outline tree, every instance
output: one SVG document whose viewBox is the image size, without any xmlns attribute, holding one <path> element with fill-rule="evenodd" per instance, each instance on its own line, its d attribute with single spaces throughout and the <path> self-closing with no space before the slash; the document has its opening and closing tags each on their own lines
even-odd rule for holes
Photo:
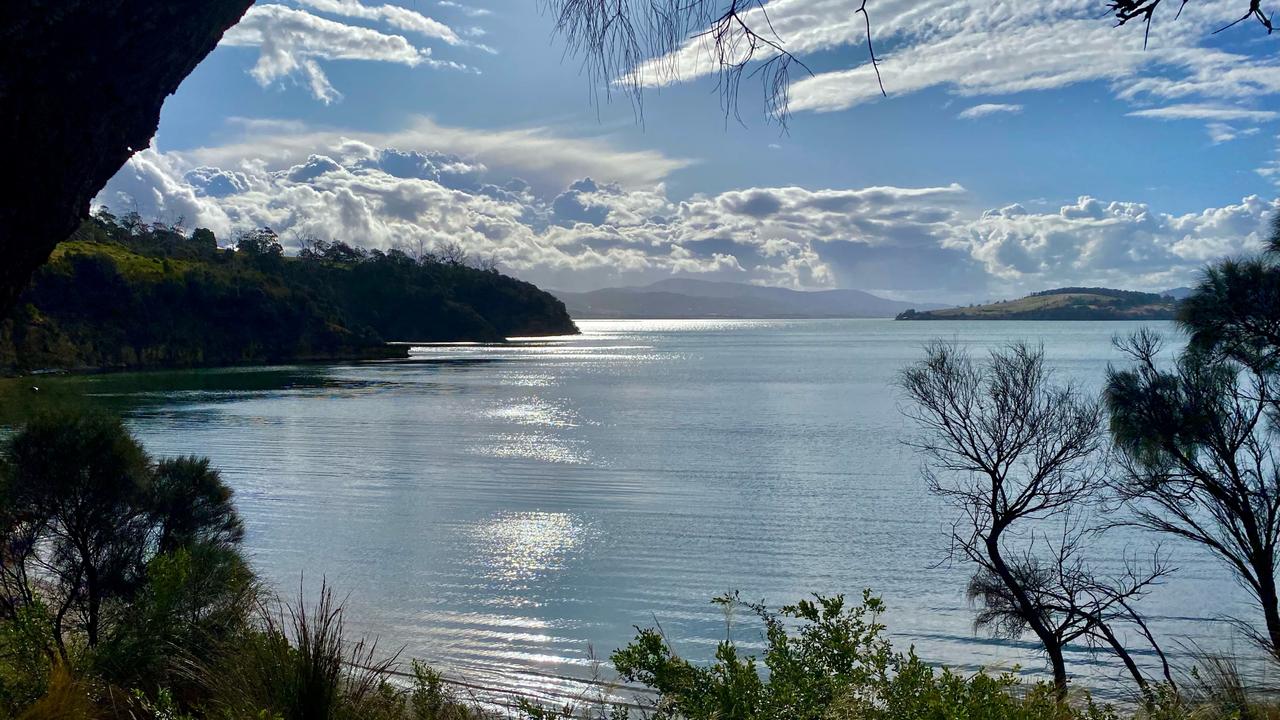
<svg viewBox="0 0 1280 720">
<path fill-rule="evenodd" d="M 1280 212 L 1271 218 L 1271 231 L 1264 253 L 1256 257 L 1224 260 L 1206 269 L 1202 279 L 1190 296 L 1184 300 L 1179 309 L 1179 322 L 1189 334 L 1191 346 L 1202 352 L 1223 354 L 1250 368 L 1268 372 L 1280 371 Z"/>
<path fill-rule="evenodd" d="M 0 2 L 0 136 L 11 139 L 16 150 L 8 160 L 11 177 L 21 177 L 0 205 L 0 314 L 7 314 L 34 271 L 87 218 L 90 201 L 133 153 L 147 146 L 156 132 L 161 104 L 251 6 L 253 0 L 61 0 L 55 8 L 40 2 Z M 600 2 L 549 0 L 546 6 L 556 18 L 556 27 L 590 73 L 610 89 L 617 78 L 639 98 L 640 83 L 634 71 L 646 60 L 665 55 L 693 36 L 708 40 L 719 67 L 726 113 L 736 108 L 737 86 L 752 61 L 762 60 L 767 115 L 785 120 L 789 71 L 802 65 L 769 28 L 763 0 L 675 0 Z M 1138 17 L 1150 20 L 1161 0 L 1111 0 L 1105 5 L 1121 24 Z M 1270 30 L 1270 19 L 1260 8 L 1260 0 L 1249 0 L 1244 19 L 1253 17 Z M 869 41 L 872 27 L 865 0 L 857 11 L 864 16 Z M 676 68 L 667 65 L 658 70 L 671 74 Z"/>
<path fill-rule="evenodd" d="M 236 247 L 237 251 L 253 256 L 271 256 L 278 257 L 283 255 L 283 248 L 276 233 L 267 226 L 256 230 L 239 233 L 236 238 Z"/>
<path fill-rule="evenodd" d="M 104 615 L 111 603 L 133 597 L 147 582 L 149 565 L 156 559 L 184 549 L 234 550 L 244 534 L 231 500 L 231 493 L 205 459 L 182 458 L 154 463 L 118 420 L 93 413 L 48 416 L 31 422 L 5 443 L 0 467 L 8 516 L 21 522 L 6 524 L 5 548 L 21 547 L 21 553 L 7 553 L 3 577 L 4 607 L 9 613 L 39 600 L 49 603 L 54 644 L 64 661 L 67 657 L 67 635 L 74 629 L 83 631 L 86 644 L 93 649 L 103 637 Z"/>
<path fill-rule="evenodd" d="M 191 235 L 192 242 L 209 251 L 213 251 L 218 249 L 216 236 L 212 231 L 206 228 L 196 228 Z"/>
<path fill-rule="evenodd" d="M 435 250 L 432 255 L 437 261 L 447 265 L 460 266 L 465 266 L 469 265 L 471 259 L 470 255 L 463 245 L 455 241 L 443 241 L 437 245 Z"/>
<path fill-rule="evenodd" d="M 1106 399 L 1112 416 L 1111 429 L 1116 445 L 1122 452 L 1124 472 L 1118 485 L 1143 527 L 1198 545 L 1223 560 L 1252 596 L 1263 616 L 1263 630 L 1241 621 L 1237 624 L 1273 656 L 1280 658 L 1280 592 L 1275 578 L 1280 540 L 1280 468 L 1275 450 L 1280 413 L 1280 345 L 1277 341 L 1280 274 L 1273 257 L 1280 242 L 1280 223 L 1277 219 L 1269 257 L 1223 261 L 1205 271 L 1205 278 L 1180 309 L 1180 322 L 1190 333 L 1190 342 L 1172 363 L 1162 362 L 1162 343 L 1155 334 L 1142 331 L 1121 343 L 1134 365 L 1108 373 Z"/>
<path fill-rule="evenodd" d="M 926 457 L 924 474 L 931 492 L 947 501 L 959 514 L 952 527 L 952 555 L 976 566 L 967 594 L 981 606 L 976 622 L 998 636 L 1015 637 L 1031 632 L 1046 654 L 1058 692 L 1065 693 L 1068 680 L 1064 651 L 1070 643 L 1083 642 L 1106 648 L 1122 661 L 1140 688 L 1147 688 L 1147 680 L 1118 633 L 1119 625 L 1133 625 L 1158 654 L 1160 650 L 1134 606 L 1169 570 L 1156 556 L 1147 568 L 1130 559 L 1121 573 L 1107 578 L 1094 571 L 1082 554 L 1090 539 L 1100 531 L 1088 521 L 1102 499 L 1105 440 L 1102 407 L 1070 386 L 1054 384 L 1041 351 L 1018 343 L 992 352 L 981 365 L 955 344 L 936 341 L 926 346 L 924 358 L 903 371 L 899 383 L 913 404 L 904 412 L 920 426 L 921 435 L 909 443 Z"/>
</svg>

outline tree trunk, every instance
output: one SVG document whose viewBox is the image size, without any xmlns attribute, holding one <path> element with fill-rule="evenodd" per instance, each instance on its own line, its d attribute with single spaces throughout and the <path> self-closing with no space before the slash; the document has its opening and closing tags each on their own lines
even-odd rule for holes
<svg viewBox="0 0 1280 720">
<path fill-rule="evenodd" d="M 1068 681 L 1062 644 L 1059 639 L 1044 623 L 1040 616 L 1037 608 L 1003 559 L 999 545 L 1000 530 L 994 529 L 985 541 L 985 548 L 993 569 L 1017 602 L 1020 612 L 1033 632 L 1041 643 L 1050 662 L 1055 688 L 1060 699 L 1066 699 Z"/>
<path fill-rule="evenodd" d="M 1263 611 L 1266 628 L 1265 640 L 1268 644 L 1266 650 L 1275 658 L 1280 659 L 1280 596 L 1278 596 L 1274 570 L 1271 562 L 1260 562 L 1255 565 L 1258 582 L 1259 595 L 1258 599 Z"/>
<path fill-rule="evenodd" d="M 1105 621 L 1101 618 L 1094 618 L 1094 623 L 1112 649 L 1115 655 L 1120 658 L 1145 698 L 1149 697 L 1149 683 L 1133 659 L 1131 654 Z"/>
<path fill-rule="evenodd" d="M 248 9 L 253 0 L 8 0 L 0 3 L 0 133 L 10 148 L 0 206 L 0 318 L 7 314 L 37 267 L 46 261 L 56 244 L 67 238 L 87 216 L 91 199 L 134 152 L 148 146 L 156 131 L 162 103 Z"/>
</svg>

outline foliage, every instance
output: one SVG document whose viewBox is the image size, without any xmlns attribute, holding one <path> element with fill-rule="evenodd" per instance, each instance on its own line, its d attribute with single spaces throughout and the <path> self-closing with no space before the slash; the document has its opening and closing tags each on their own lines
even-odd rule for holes
<svg viewBox="0 0 1280 720">
<path fill-rule="evenodd" d="M 1192 348 L 1208 353 L 1220 353 L 1250 368 L 1273 373 L 1280 369 L 1280 212 L 1272 218 L 1270 236 L 1264 253 L 1257 257 L 1223 260 L 1206 268 L 1201 281 L 1180 307 L 1179 322 L 1190 335 Z"/>
<path fill-rule="evenodd" d="M 180 658 L 206 651 L 214 643 L 239 633 L 255 592 L 255 581 L 238 550 L 243 531 L 229 490 L 206 460 L 190 457 L 154 462 L 116 418 L 91 413 L 42 415 L 16 431 L 0 447 L 0 492 L 3 496 L 0 555 L 0 708 L 12 712 L 36 700 L 57 704 L 68 694 L 60 678 L 85 674 L 106 685 L 140 686 L 150 690 L 181 680 L 174 672 Z"/>
<path fill-rule="evenodd" d="M 1080 709 L 1061 702 L 1051 686 L 1039 684 L 1025 688 L 1013 674 L 963 676 L 947 670 L 937 671 L 912 653 L 894 653 L 878 618 L 884 603 L 867 591 L 860 604 L 849 606 L 843 596 L 815 596 L 772 612 L 760 603 L 744 603 L 734 594 L 714 600 L 728 608 L 744 608 L 763 625 L 766 647 L 760 669 L 755 657 L 743 657 L 732 638 L 719 643 L 713 664 L 701 667 L 677 656 L 659 630 L 641 629 L 632 643 L 612 655 L 621 677 L 657 690 L 652 717 L 694 720 L 746 720 L 856 718 L 860 720 L 948 720 L 955 717 L 977 720 L 1051 720 L 1099 719 L 1115 717 L 1111 710 L 1086 700 Z"/>
<path fill-rule="evenodd" d="M 1193 543 L 1217 556 L 1252 595 L 1263 617 L 1263 627 L 1237 620 L 1238 625 L 1272 655 L 1280 659 L 1280 589 L 1275 578 L 1280 559 L 1280 458 L 1276 453 L 1280 397 L 1280 270 L 1274 249 L 1269 254 L 1246 260 L 1225 260 L 1206 270 L 1204 279 L 1184 304 L 1180 322 L 1192 333 L 1188 347 L 1170 362 L 1164 357 L 1162 339 L 1148 331 L 1140 332 L 1118 344 L 1132 359 L 1131 367 L 1109 370 L 1106 391 L 1113 439 L 1121 452 L 1121 468 L 1116 485 L 1133 510 L 1138 524 L 1180 541 Z M 1274 220 L 1272 247 L 1280 243 L 1280 220 Z"/>
<path fill-rule="evenodd" d="M 15 717 L 19 720 L 92 720 L 98 716 L 90 695 L 90 688 L 81 680 L 75 677 L 65 663 L 55 662 L 51 667 L 45 692 L 28 707 Z"/>
<path fill-rule="evenodd" d="M 34 603 L 20 608 L 10 617 L 0 622 L 0 718 L 13 716 L 46 694 L 51 678 L 60 680 L 66 673 L 66 666 L 60 666 L 48 651 L 48 640 L 51 636 L 52 628 L 48 611 L 41 603 Z"/>
<path fill-rule="evenodd" d="M 219 249 L 212 232 L 146 224 L 136 217 L 117 218 L 104 210 L 84 225 L 35 276 L 12 312 L 0 321 L 0 371 L 52 368 L 189 366 L 349 357 L 384 357 L 393 354 L 386 341 L 500 340 L 509 336 L 576 332 L 561 302 L 533 285 L 447 257 L 424 252 L 418 261 L 399 251 L 368 251 L 339 242 L 308 241 L 298 257 L 285 257 L 278 237 L 266 227 L 234 238 L 238 250 Z"/>
<path fill-rule="evenodd" d="M 218 649 L 213 666 L 198 668 L 211 696 L 210 707 L 236 717 L 264 710 L 288 720 L 331 720 L 366 718 L 378 713 L 391 717 L 392 708 L 400 704 L 400 695 L 386 684 L 387 671 L 394 665 L 395 658 L 379 658 L 375 644 L 362 639 L 352 643 L 346 635 L 342 608 L 326 585 L 322 585 L 318 599 L 310 608 L 303 597 L 292 603 L 278 602 L 261 606 L 256 616 L 256 628 Z"/>
</svg>

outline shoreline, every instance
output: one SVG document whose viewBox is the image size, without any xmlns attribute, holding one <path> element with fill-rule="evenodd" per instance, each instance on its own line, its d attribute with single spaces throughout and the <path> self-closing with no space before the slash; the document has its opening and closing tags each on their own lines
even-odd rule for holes
<svg viewBox="0 0 1280 720">
<path fill-rule="evenodd" d="M 561 331 L 522 332 L 511 337 L 497 340 L 480 339 L 389 341 L 377 346 L 355 348 L 342 352 L 266 357 L 230 362 L 186 363 L 155 363 L 19 370 L 14 368 L 0 368 L 0 380 L 54 376 L 85 376 L 139 372 L 153 372 L 267 366 L 312 365 L 352 362 L 369 362 L 407 360 L 413 347 L 448 344 L 502 345 L 510 343 L 512 338 L 531 339 L 580 335 L 581 331 L 574 325 L 571 332 Z"/>
</svg>

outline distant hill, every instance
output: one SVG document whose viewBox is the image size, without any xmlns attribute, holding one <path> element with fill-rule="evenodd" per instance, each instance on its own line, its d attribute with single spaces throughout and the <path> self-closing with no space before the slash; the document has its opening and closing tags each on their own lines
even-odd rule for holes
<svg viewBox="0 0 1280 720">
<path fill-rule="evenodd" d="M 388 341 L 498 341 L 514 336 L 576 333 L 576 329 L 560 300 L 530 284 L 487 270 L 430 257 L 415 261 L 399 251 L 369 251 L 339 243 L 315 243 L 297 257 L 284 257 L 276 235 L 265 229 L 240 239 L 240 251 L 219 248 L 212 232 L 200 228 L 189 235 L 173 228 L 116 223 L 115 217 L 99 213 L 59 248 L 34 277 L 8 317 L 0 317 L 0 374 L 52 369 L 155 368 L 404 356 L 406 347 L 388 345 Z"/>
<path fill-rule="evenodd" d="M 1159 294 L 1181 301 L 1185 299 L 1196 291 L 1192 288 L 1183 286 L 1166 290 Z"/>
<path fill-rule="evenodd" d="M 1168 295 L 1101 288 L 1070 287 L 1042 291 L 1020 299 L 973 306 L 924 311 L 908 310 L 896 316 L 900 320 L 1166 320 L 1174 318 L 1178 301 Z"/>
<path fill-rule="evenodd" d="M 558 291 L 550 291 L 564 302 L 571 316 L 576 319 L 711 318 L 888 318 L 919 305 L 886 299 L 858 290 L 797 291 L 783 288 L 679 278 L 672 278 L 641 287 L 610 288 L 581 293 Z M 944 306 L 931 304 L 922 307 L 939 308 Z"/>
</svg>

